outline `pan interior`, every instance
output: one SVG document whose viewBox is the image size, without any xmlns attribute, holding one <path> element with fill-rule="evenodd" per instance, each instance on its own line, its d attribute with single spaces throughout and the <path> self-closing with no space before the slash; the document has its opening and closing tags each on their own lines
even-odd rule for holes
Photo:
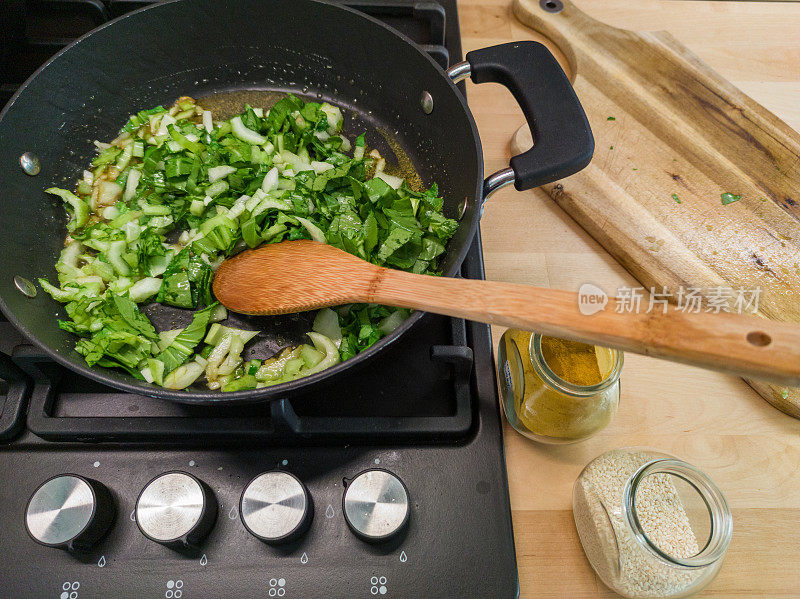
<svg viewBox="0 0 800 599">
<path fill-rule="evenodd" d="M 0 200 L 7 229 L 0 240 L 0 306 L 26 334 L 62 362 L 110 385 L 147 387 L 124 373 L 104 369 L 89 371 L 74 349 L 75 337 L 59 329 L 55 320 L 64 310 L 41 291 L 35 299 L 26 298 L 14 288 L 13 277 L 56 279 L 55 264 L 66 233 L 66 216 L 60 203 L 42 192 L 52 185 L 71 187 L 94 155 L 93 140 L 110 140 L 133 112 L 160 104 L 167 106 L 182 94 L 212 101 L 211 95 L 244 105 L 245 96 L 254 94 L 264 102 L 286 92 L 339 105 L 347 117 L 345 128 L 350 138 L 366 130 L 367 143 L 400 166 L 404 153 L 424 186 L 438 183 L 446 215 L 455 219 L 466 200 L 468 206 L 442 266 L 446 274 L 455 274 L 478 220 L 474 209 L 482 172 L 479 142 L 464 103 L 432 60 L 388 29 L 341 7 L 302 0 L 289 2 L 181 0 L 134 13 L 98 30 L 60 54 L 33 78 L 7 107 L 0 121 Z M 264 331 L 248 352 L 262 358 L 302 340 L 313 314 L 266 319 L 234 318 L 231 324 Z M 160 307 L 146 309 L 159 330 L 184 325 L 188 315 Z M 29 177 L 17 166 L 20 154 L 34 150 L 43 166 L 38 177 Z M 434 96 L 435 110 L 425 115 L 418 102 L 424 90 Z M 153 387 L 138 390 L 175 399 L 182 395 Z M 371 354 L 403 332 L 403 326 L 364 354 Z M 367 355 L 363 354 L 330 370 L 334 372 Z M 398 157 L 391 147 L 404 148 Z"/>
</svg>

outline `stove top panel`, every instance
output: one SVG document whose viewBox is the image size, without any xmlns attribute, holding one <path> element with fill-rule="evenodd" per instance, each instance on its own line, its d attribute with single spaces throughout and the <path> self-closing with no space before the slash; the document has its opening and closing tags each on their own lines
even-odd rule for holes
<svg viewBox="0 0 800 599">
<path fill-rule="evenodd" d="M 291 597 L 516 597 L 518 585 L 489 330 L 485 325 L 465 325 L 467 347 L 475 349 L 468 377 L 470 425 L 462 434 L 434 434 L 425 439 L 367 437 L 359 442 L 293 433 L 276 445 L 272 421 L 281 421 L 281 402 L 239 409 L 235 416 L 204 408 L 209 414 L 187 418 L 174 410 L 187 408 L 148 398 L 116 394 L 97 409 L 104 414 L 92 416 L 92 404 L 80 393 L 67 394 L 55 420 L 78 420 L 87 428 L 85 440 L 45 440 L 30 430 L 31 424 L 46 420 L 32 404 L 27 416 L 28 427 L 0 451 L 0 469 L 7 477 L 0 489 L 0 557 L 0 597 L 116 597 L 120 598 Z M 31 496 L 44 481 L 67 473 L 100 483 L 110 490 L 116 515 L 107 534 L 88 550 L 70 552 L 36 544 L 26 529 L 26 512 Z M 145 486 L 157 476 L 174 471 L 189 474 L 207 485 L 218 507 L 210 533 L 193 548 L 168 548 L 147 538 L 136 524 L 137 499 Z M 242 522 L 241 496 L 250 481 L 261 473 L 276 470 L 292 474 L 308 488 L 310 524 L 306 533 L 287 544 L 269 545 L 254 537 Z M 386 470 L 400 479 L 408 493 L 408 521 L 391 539 L 368 544 L 353 533 L 343 514 L 343 497 L 348 484 L 362 472 L 372 469 Z M 94 417 L 100 422 L 114 422 L 118 432 L 141 430 L 135 420 L 163 419 L 180 431 L 189 426 L 196 431 L 193 439 L 170 440 L 168 423 L 162 426 L 163 439 L 119 443 L 98 438 L 88 424 Z M 247 422 L 266 433 L 237 435 L 222 440 L 216 428 L 225 419 L 235 420 L 244 431 Z M 464 269 L 472 276 L 481 264 L 478 239 Z M 13 403 L 14 381 L 7 388 L 3 414 Z M 368 515 L 380 509 L 364 500 Z M 393 400 L 402 403 L 403 394 L 394 389 Z M 446 378 L 452 383 L 459 377 L 453 369 Z M 136 416 L 137 410 L 160 415 Z M 413 382 L 406 389 L 413 396 Z"/>
<path fill-rule="evenodd" d="M 79 583 L 79 597 L 128 598 L 169 597 L 170 581 L 182 580 L 185 599 L 216 597 L 268 597 L 271 589 L 285 588 L 287 598 L 367 597 L 378 594 L 397 597 L 515 597 L 517 585 L 509 511 L 497 508 L 507 504 L 505 473 L 496 456 L 481 443 L 446 447 L 319 447 L 253 448 L 243 444 L 222 449 L 149 447 L 145 449 L 102 447 L 51 448 L 34 452 L 12 449 L 0 458 L 4 473 L 17 472 L 0 488 L 1 522 L 0 596 L 5 598 L 60 597 L 64 583 Z M 103 483 L 113 494 L 117 515 L 107 535 L 88 551 L 72 553 L 35 544 L 25 529 L 26 504 L 37 487 L 48 478 L 70 472 Z M 147 539 L 137 527 L 134 511 L 139 493 L 151 479 L 167 471 L 184 471 L 208 484 L 218 503 L 218 514 L 212 530 L 196 551 L 179 552 Z M 260 473 L 275 469 L 292 473 L 306 485 L 313 502 L 313 518 L 307 533 L 289 545 L 269 546 L 250 534 L 242 523 L 239 500 L 247 483 Z M 399 477 L 407 487 L 410 504 L 408 524 L 391 540 L 371 545 L 354 536 L 343 517 L 342 504 L 345 481 L 370 468 L 384 468 Z M 374 577 L 384 582 L 371 584 Z"/>
<path fill-rule="evenodd" d="M 338 379 L 324 389 L 264 404 L 236 407 L 186 406 L 106 388 L 59 367 L 26 342 L 0 314 L 0 548 L 0 599 L 279 597 L 325 598 L 346 597 L 517 597 L 518 585 L 490 332 L 486 326 L 431 315 L 359 371 Z M 11 42 L 0 46 L 0 106 L 49 55 L 92 27 L 151 2 L 139 0 L 32 0 L 0 4 L 0 35 Z M 383 20 L 410 36 L 444 66 L 462 58 L 455 0 L 432 2 L 354 0 L 345 3 Z M 484 277 L 479 234 L 462 269 L 464 278 Z"/>
</svg>

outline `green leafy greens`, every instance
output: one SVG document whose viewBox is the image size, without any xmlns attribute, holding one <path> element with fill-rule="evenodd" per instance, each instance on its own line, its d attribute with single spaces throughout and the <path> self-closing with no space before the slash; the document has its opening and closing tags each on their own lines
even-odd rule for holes
<svg viewBox="0 0 800 599">
<path fill-rule="evenodd" d="M 69 216 L 67 242 L 56 265 L 59 287 L 40 278 L 41 287 L 64 305 L 68 318 L 59 321 L 60 327 L 79 336 L 76 348 L 89 365 L 122 368 L 137 378 L 172 388 L 186 388 L 204 375 L 209 388 L 231 391 L 276 384 L 309 374 L 356 355 L 393 330 L 408 316 L 408 311 L 374 305 L 355 305 L 320 312 L 309 337 L 313 343 L 287 349 L 272 358 L 242 362 L 243 347 L 256 333 L 217 324 L 227 316 L 212 295 L 213 273 L 222 260 L 248 247 L 296 239 L 312 239 L 335 246 L 376 264 L 424 274 L 437 274 L 437 263 L 458 224 L 442 214 L 443 201 L 435 184 L 426 190 L 414 190 L 402 179 L 381 171 L 384 161 L 365 156 L 366 142 L 363 133 L 352 143 L 342 132 L 342 112 L 328 103 L 307 102 L 288 93 L 268 111 L 246 105 L 244 112 L 226 121 L 216 121 L 191 98 L 182 97 L 168 110 L 160 106 L 133 114 L 111 144 L 97 144 L 99 152 L 73 192 L 53 187 L 45 191 L 62 199 Z M 138 305 L 151 301 L 195 312 L 189 326 L 158 333 Z"/>
</svg>

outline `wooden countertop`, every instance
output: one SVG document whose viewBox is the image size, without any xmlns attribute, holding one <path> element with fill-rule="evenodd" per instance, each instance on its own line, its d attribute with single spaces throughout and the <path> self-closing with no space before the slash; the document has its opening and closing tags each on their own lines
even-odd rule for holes
<svg viewBox="0 0 800 599">
<path fill-rule="evenodd" d="M 672 453 L 705 470 L 723 490 L 734 514 L 734 537 L 719 576 L 700 597 L 800 597 L 800 422 L 778 412 L 737 378 L 628 354 L 623 372 L 621 408 L 614 422 L 596 437 L 575 445 L 557 447 L 534 444 L 506 426 L 505 439 L 522 598 L 614 596 L 594 574 L 584 556 L 571 517 L 571 487 L 581 468 L 595 456 L 616 446 L 647 445 Z M 584 12 L 611 25 L 637 30 L 667 29 L 716 70 L 795 128 L 800 130 L 800 3 L 654 0 L 574 0 Z M 621 286 L 639 285 L 541 191 L 519 193 L 507 187 L 489 200 L 482 223 L 487 278 L 574 290 L 586 281 Z M 486 174 L 508 165 L 510 137 L 522 122 L 521 113 L 506 89 L 494 84 L 468 85 L 469 100 L 483 140 Z M 508 41 L 539 38 L 513 18 L 509 0 L 458 0 L 464 51 Z M 504 329 L 494 328 L 495 345 Z"/>
</svg>

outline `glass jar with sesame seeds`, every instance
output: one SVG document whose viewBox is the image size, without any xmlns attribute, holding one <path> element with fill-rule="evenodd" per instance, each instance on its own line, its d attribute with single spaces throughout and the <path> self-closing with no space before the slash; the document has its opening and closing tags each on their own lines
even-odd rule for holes
<svg viewBox="0 0 800 599">
<path fill-rule="evenodd" d="M 573 510 L 577 530 L 586 555 L 600 579 L 615 592 L 631 599 L 684 597 L 697 592 L 709 584 L 719 571 L 732 534 L 732 516 L 722 493 L 708 476 L 693 466 L 670 455 L 644 448 L 619 448 L 600 455 L 584 468 L 573 487 Z"/>
</svg>

